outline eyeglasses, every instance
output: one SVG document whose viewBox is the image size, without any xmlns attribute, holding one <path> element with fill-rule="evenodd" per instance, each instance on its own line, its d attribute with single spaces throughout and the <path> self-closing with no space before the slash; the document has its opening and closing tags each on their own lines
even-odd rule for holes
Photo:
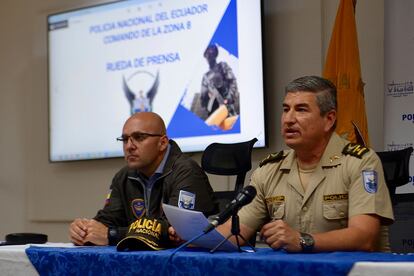
<svg viewBox="0 0 414 276">
<path fill-rule="evenodd" d="M 123 135 L 115 139 L 118 141 L 120 141 L 124 143 L 122 144 L 127 144 L 129 140 L 130 139 L 131 139 L 133 143 L 137 143 L 141 142 L 145 140 L 149 137 L 161 137 L 165 135 L 161 134 L 156 134 L 140 132 L 134 132 L 130 135 Z"/>
</svg>

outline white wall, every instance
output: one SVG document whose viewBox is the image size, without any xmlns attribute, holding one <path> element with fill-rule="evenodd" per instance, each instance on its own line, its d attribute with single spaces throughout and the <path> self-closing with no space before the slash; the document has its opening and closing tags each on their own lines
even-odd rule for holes
<svg viewBox="0 0 414 276">
<path fill-rule="evenodd" d="M 75 217 L 91 217 L 102 206 L 113 174 L 124 164 L 122 159 L 118 159 L 51 164 L 48 161 L 47 40 L 46 25 L 46 15 L 55 12 L 105 2 L 106 1 L 68 0 L 3 0 L 0 4 L 0 202 L 0 240 L 8 232 L 42 232 L 48 234 L 51 241 L 67 241 L 67 225 Z M 269 143 L 269 148 L 254 150 L 253 156 L 255 168 L 259 160 L 269 153 L 281 149 L 282 143 L 279 134 L 279 119 L 283 89 L 287 82 L 302 75 L 321 74 L 325 54 L 329 41 L 338 4 L 338 0 L 265 0 L 265 72 L 267 98 L 267 120 Z M 383 100 L 383 0 L 359 0 L 357 8 L 357 21 L 363 79 L 366 83 L 365 92 L 368 105 L 367 110 L 371 142 L 375 150 L 382 150 L 383 140 L 383 118 L 382 114 Z M 232 178 L 211 177 L 214 188 L 234 182 Z M 195 154 L 192 157 L 199 161 L 200 154 Z"/>
</svg>

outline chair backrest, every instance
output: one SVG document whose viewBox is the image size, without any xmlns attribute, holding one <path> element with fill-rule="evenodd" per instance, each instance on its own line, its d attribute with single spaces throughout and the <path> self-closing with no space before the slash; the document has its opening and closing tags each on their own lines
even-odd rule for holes
<svg viewBox="0 0 414 276">
<path fill-rule="evenodd" d="M 395 203 L 395 193 L 396 187 L 401 186 L 409 182 L 409 163 L 411 155 L 413 151 L 413 147 L 408 147 L 401 150 L 392 151 L 376 152 L 381 160 L 383 167 L 384 172 L 385 180 L 387 184 L 393 203 Z"/>
<path fill-rule="evenodd" d="M 254 138 L 253 139 L 245 142 L 235 143 L 230 144 L 216 143 L 210 144 L 205 150 L 202 156 L 201 163 L 202 168 L 208 173 L 218 175 L 237 175 L 234 191 L 215 191 L 214 194 L 216 198 L 220 212 L 224 210 L 229 202 L 233 200 L 238 193 L 243 189 L 246 174 L 251 168 L 251 155 L 253 146 L 258 139 Z M 254 246 L 256 242 L 256 235 L 254 235 L 249 239 L 249 243 Z"/>
<path fill-rule="evenodd" d="M 244 142 L 227 144 L 221 143 L 212 143 L 206 148 L 202 156 L 201 165 L 204 170 L 208 173 L 219 175 L 235 175 L 237 176 L 234 193 L 237 193 L 241 191 L 243 187 L 246 174 L 251 168 L 251 154 L 253 146 L 257 139 L 253 138 L 252 140 Z"/>
</svg>

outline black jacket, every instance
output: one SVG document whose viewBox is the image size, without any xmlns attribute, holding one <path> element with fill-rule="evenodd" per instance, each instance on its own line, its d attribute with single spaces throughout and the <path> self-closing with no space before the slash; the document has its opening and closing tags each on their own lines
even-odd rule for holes
<svg viewBox="0 0 414 276">
<path fill-rule="evenodd" d="M 136 170 L 132 170 L 127 167 L 122 168 L 114 177 L 110 188 L 111 192 L 103 209 L 99 210 L 94 219 L 104 224 L 112 229 L 112 233 L 108 240 L 112 246 L 125 236 L 129 225 L 143 215 L 148 217 L 160 219 L 166 219 L 161 209 L 161 204 L 166 203 L 171 205 L 178 206 L 178 201 L 180 190 L 183 190 L 195 194 L 195 203 L 194 210 L 201 211 L 207 216 L 214 214 L 218 211 L 213 192 L 206 175 L 196 162 L 183 154 L 177 144 L 172 140 L 170 140 L 171 149 L 162 174 L 156 181 L 153 186 L 149 200 L 146 198 L 144 190 L 145 186 L 138 176 Z"/>
</svg>

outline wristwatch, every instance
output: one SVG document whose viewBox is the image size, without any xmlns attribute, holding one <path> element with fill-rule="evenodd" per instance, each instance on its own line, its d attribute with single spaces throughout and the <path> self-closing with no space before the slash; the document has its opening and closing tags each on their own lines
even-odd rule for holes
<svg viewBox="0 0 414 276">
<path fill-rule="evenodd" d="M 302 249 L 302 252 L 307 253 L 312 252 L 314 248 L 314 244 L 315 242 L 313 238 L 310 234 L 301 232 L 300 235 L 300 245 Z"/>
<path fill-rule="evenodd" d="M 107 232 L 108 238 L 108 244 L 111 245 L 115 245 L 118 241 L 118 232 L 116 228 L 108 227 L 108 234 Z"/>
</svg>

